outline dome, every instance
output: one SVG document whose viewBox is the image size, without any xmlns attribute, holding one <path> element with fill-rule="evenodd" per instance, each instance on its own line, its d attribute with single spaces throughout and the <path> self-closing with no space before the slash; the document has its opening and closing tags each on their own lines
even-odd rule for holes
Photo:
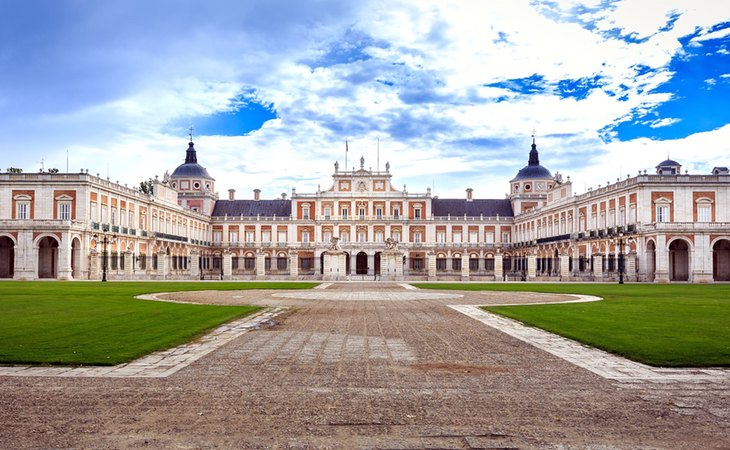
<svg viewBox="0 0 730 450">
<path fill-rule="evenodd" d="M 204 167 L 197 163 L 197 157 L 193 142 L 191 141 L 186 152 L 186 158 L 184 163 L 176 168 L 170 178 L 197 178 L 212 179 L 212 178 Z"/>
<path fill-rule="evenodd" d="M 666 160 L 658 164 L 656 167 L 668 167 L 681 166 L 681 164 L 673 160 L 669 159 Z"/>
<path fill-rule="evenodd" d="M 515 181 L 529 179 L 551 179 L 553 178 L 549 170 L 539 164 L 539 157 L 535 142 L 533 138 L 532 148 L 529 155 L 528 165 L 519 170 L 516 176 L 510 181 Z"/>
</svg>

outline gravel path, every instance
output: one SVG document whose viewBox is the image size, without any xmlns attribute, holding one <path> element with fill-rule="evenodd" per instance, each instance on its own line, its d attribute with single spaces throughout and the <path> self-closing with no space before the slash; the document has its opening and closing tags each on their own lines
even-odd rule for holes
<svg viewBox="0 0 730 450">
<path fill-rule="evenodd" d="M 321 299 L 303 299 L 274 296 L 282 291 L 203 292 L 168 295 L 172 300 L 230 304 L 253 304 L 291 308 L 275 318 L 276 325 L 244 334 L 166 378 L 104 378 L 0 377 L 0 448 L 44 447 L 65 448 L 550 448 L 730 448 L 730 384 L 723 382 L 619 382 L 606 379 L 505 334 L 448 307 L 454 304 L 532 303 L 545 300 L 566 301 L 569 296 L 522 293 L 460 292 L 461 298 L 408 299 L 399 294 L 414 292 L 396 284 L 336 283 L 318 291 L 328 294 Z M 377 291 L 389 300 L 376 300 L 368 293 L 360 302 L 347 293 Z M 349 300 L 338 300 L 337 291 Z"/>
</svg>

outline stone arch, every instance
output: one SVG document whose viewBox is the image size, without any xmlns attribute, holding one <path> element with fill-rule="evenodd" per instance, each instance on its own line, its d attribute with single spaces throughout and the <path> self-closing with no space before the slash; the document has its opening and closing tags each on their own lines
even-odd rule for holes
<svg viewBox="0 0 730 450">
<path fill-rule="evenodd" d="M 668 244 L 669 270 L 669 277 L 670 281 L 689 281 L 690 267 L 690 244 L 687 240 L 680 238 L 672 239 Z"/>
<path fill-rule="evenodd" d="M 366 275 L 368 271 L 368 259 L 367 254 L 363 251 L 359 251 L 356 256 L 356 275 Z"/>
<path fill-rule="evenodd" d="M 713 256 L 713 281 L 730 281 L 730 239 L 724 238 L 720 238 L 715 241 L 712 246 Z"/>
<path fill-rule="evenodd" d="M 15 249 L 16 243 L 13 237 L 8 235 L 0 235 L 0 278 L 14 278 L 15 254 Z"/>
<path fill-rule="evenodd" d="M 58 272 L 59 241 L 54 235 L 45 235 L 37 239 L 38 259 L 38 278 L 57 278 Z"/>
</svg>

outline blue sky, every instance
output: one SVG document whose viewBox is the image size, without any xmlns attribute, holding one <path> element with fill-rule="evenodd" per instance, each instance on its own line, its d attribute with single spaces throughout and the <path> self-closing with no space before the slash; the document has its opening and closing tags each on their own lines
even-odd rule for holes
<svg viewBox="0 0 730 450">
<path fill-rule="evenodd" d="M 43 166 L 65 170 L 67 151 L 70 172 L 82 168 L 130 185 L 173 169 L 183 161 L 191 124 L 200 161 L 217 180 L 217 190 L 237 189 L 244 199 L 257 187 L 269 199 L 295 188 L 302 193 L 328 187 L 335 160 L 344 168 L 345 140 L 349 142 L 348 166 L 353 167 L 361 155 L 373 170 L 389 161 L 394 183 L 420 193 L 432 186 L 440 197 L 461 197 L 469 186 L 479 198 L 503 198 L 508 181 L 526 162 L 534 128 L 542 164 L 572 179 L 577 193 L 654 166 L 669 155 L 692 173 L 708 173 L 713 166 L 730 166 L 730 3 L 710 0 L 524 1 L 462 1 L 449 4 L 437 0 L 363 1 L 144 1 L 104 2 L 9 0 L 0 6 L 5 21 L 0 31 L 0 130 L 3 164 L 34 172 Z"/>
</svg>

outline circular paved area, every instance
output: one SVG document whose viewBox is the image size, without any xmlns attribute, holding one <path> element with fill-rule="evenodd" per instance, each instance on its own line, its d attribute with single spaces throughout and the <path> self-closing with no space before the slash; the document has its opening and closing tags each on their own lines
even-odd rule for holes
<svg viewBox="0 0 730 450">
<path fill-rule="evenodd" d="M 272 326 L 244 334 L 166 378 L 115 378 L 0 377 L 0 448 L 45 447 L 81 448 L 588 448 L 730 448 L 730 387 L 727 383 L 687 382 L 657 383 L 622 383 L 606 379 L 505 334 L 448 307 L 453 304 L 530 303 L 540 300 L 564 301 L 570 297 L 521 293 L 463 293 L 462 299 L 339 301 L 282 298 L 269 291 L 208 292 L 171 294 L 175 300 L 230 304 L 256 304 L 290 308 L 288 313 L 278 316 Z M 338 292 L 339 299 L 354 291 L 407 292 L 396 284 L 343 284 L 330 285 L 324 292 Z"/>
<path fill-rule="evenodd" d="M 346 292 L 338 291 L 298 291 L 272 294 L 274 297 L 313 300 L 348 301 L 394 301 L 417 300 L 454 299 L 464 298 L 461 294 L 431 292 L 427 291 L 416 291 L 410 290 L 401 292 L 367 291 Z"/>
</svg>

